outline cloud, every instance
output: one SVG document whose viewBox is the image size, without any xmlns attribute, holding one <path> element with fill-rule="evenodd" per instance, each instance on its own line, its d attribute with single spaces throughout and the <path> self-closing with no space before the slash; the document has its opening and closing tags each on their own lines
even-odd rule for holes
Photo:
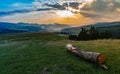
<svg viewBox="0 0 120 74">
<path fill-rule="evenodd" d="M 120 2 L 120 0 L 116 0 L 116 2 Z"/>
<path fill-rule="evenodd" d="M 28 9 L 33 8 L 33 4 L 31 3 L 21 3 L 17 2 L 9 5 L 11 7 L 9 8 L 13 10 L 24 9 Z"/>
<path fill-rule="evenodd" d="M 17 14 L 19 13 L 16 14 L 3 17 L 0 18 L 0 22 L 3 22 L 1 21 L 6 22 L 15 22 L 13 23 L 21 22 L 32 23 L 47 24 L 51 24 L 55 23 L 64 24 L 75 25 L 79 25 L 82 24 L 80 25 L 92 23 L 95 21 L 90 18 L 84 17 L 83 15 L 79 14 L 75 14 L 73 18 L 72 17 L 70 18 L 62 18 L 57 15 L 58 14 L 53 13 L 57 11 L 55 10 L 53 11 L 37 11 L 26 13 L 21 13 Z"/>
<path fill-rule="evenodd" d="M 116 8 L 120 7 L 120 3 L 118 1 L 114 0 L 97 0 L 93 3 L 92 4 L 92 5 L 88 7 L 89 6 L 86 6 L 82 9 L 85 10 L 92 10 L 98 12 L 111 12 L 115 11 Z"/>
<path fill-rule="evenodd" d="M 80 14 L 81 14 L 85 17 L 91 18 L 92 19 L 96 21 L 97 22 L 103 22 L 107 21 L 105 22 L 115 21 L 119 21 L 120 19 L 120 0 L 97 0 L 90 5 L 85 5 L 81 10 Z"/>
<path fill-rule="evenodd" d="M 120 9 L 120 0 L 90 0 L 93 1 L 89 3 L 84 5 L 84 7 L 83 5 L 81 9 L 80 10 L 80 14 L 86 17 L 95 19 L 98 18 L 103 18 L 104 16 L 109 18 L 110 16 L 110 18 L 117 14 L 120 15 L 119 10 L 120 12 L 119 7 Z M 76 3 L 70 3 L 70 6 L 75 9 L 78 9 L 78 6 L 81 5 L 82 5 L 82 0 L 80 4 Z M 55 8 L 60 9 L 62 8 L 55 6 Z M 84 2 L 86 0 L 83 0 L 83 4 Z M 64 6 L 66 4 L 63 4 L 63 8 Z M 117 16 L 116 18 L 118 18 Z"/>
<path fill-rule="evenodd" d="M 29 4 L 19 3 L 15 3 L 10 6 L 16 7 L 25 6 L 26 6 Z"/>
</svg>

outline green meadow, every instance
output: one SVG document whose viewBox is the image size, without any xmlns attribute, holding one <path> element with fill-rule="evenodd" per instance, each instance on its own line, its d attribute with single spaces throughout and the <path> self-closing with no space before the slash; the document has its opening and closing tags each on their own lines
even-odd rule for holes
<svg viewBox="0 0 120 74">
<path fill-rule="evenodd" d="M 26 33 L 22 34 L 0 35 L 0 74 L 120 74 L 120 40 L 116 39 L 100 40 L 82 41 L 72 41 L 67 39 L 67 36 L 64 36 L 51 33 Z M 86 61 L 68 52 L 67 53 L 65 46 L 69 43 L 70 43 L 81 49 L 89 51 L 98 52 L 102 53 L 106 55 L 107 59 L 106 65 L 107 65 L 109 69 L 107 70 L 105 70 L 101 68 L 96 64 Z"/>
</svg>

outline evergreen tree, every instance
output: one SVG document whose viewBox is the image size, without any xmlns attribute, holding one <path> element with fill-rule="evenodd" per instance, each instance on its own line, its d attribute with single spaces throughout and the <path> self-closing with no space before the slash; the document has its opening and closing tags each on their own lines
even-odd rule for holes
<svg viewBox="0 0 120 74">
<path fill-rule="evenodd" d="M 112 38 L 112 36 L 111 32 L 105 31 L 100 33 L 100 38 L 103 39 L 107 39 Z"/>
<path fill-rule="evenodd" d="M 99 33 L 95 28 L 94 26 L 90 26 L 92 27 L 88 30 L 89 38 L 90 39 L 98 39 L 99 37 Z"/>
<path fill-rule="evenodd" d="M 78 35 L 78 40 L 88 40 L 88 33 L 87 35 L 88 30 L 84 28 L 81 28 L 81 30 L 79 34 Z"/>
</svg>

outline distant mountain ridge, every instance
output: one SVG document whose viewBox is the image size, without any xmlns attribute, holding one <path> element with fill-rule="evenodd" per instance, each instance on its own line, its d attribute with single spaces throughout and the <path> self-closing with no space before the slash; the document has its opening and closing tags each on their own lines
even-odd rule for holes
<svg viewBox="0 0 120 74">
<path fill-rule="evenodd" d="M 67 28 L 60 31 L 63 32 L 71 34 L 75 34 L 74 35 L 79 33 L 81 29 L 81 28 L 85 28 L 88 29 L 92 26 L 94 26 L 96 29 L 97 30 L 101 32 L 104 31 L 110 31 L 112 33 L 113 37 L 119 38 L 120 36 L 120 22 L 105 22 L 101 23 L 92 24 L 85 26 L 81 26 L 77 27 Z"/>
<path fill-rule="evenodd" d="M 69 26 L 68 25 L 54 24 L 36 24 L 24 23 L 20 22 L 22 23 L 14 23 L 0 22 L 0 34 L 12 33 L 16 33 L 20 32 L 18 33 L 25 32 L 53 32 L 58 31 L 64 28 L 68 28 Z"/>
</svg>

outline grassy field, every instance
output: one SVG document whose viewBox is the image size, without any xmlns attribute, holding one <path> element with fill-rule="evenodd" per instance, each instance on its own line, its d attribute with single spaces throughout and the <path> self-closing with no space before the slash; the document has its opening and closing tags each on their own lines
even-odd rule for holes
<svg viewBox="0 0 120 74">
<path fill-rule="evenodd" d="M 84 41 L 73 41 L 67 40 L 67 38 L 63 36 L 59 36 L 51 33 L 29 33 L 31 34 L 26 34 L 0 35 L 0 74 L 120 74 L 120 40 L 102 40 Z M 78 47 L 85 50 L 99 52 L 105 54 L 107 57 L 107 65 L 109 69 L 107 70 L 102 69 L 97 65 L 86 61 L 67 52 L 65 46 L 68 42 L 69 43 L 73 44 Z"/>
</svg>

